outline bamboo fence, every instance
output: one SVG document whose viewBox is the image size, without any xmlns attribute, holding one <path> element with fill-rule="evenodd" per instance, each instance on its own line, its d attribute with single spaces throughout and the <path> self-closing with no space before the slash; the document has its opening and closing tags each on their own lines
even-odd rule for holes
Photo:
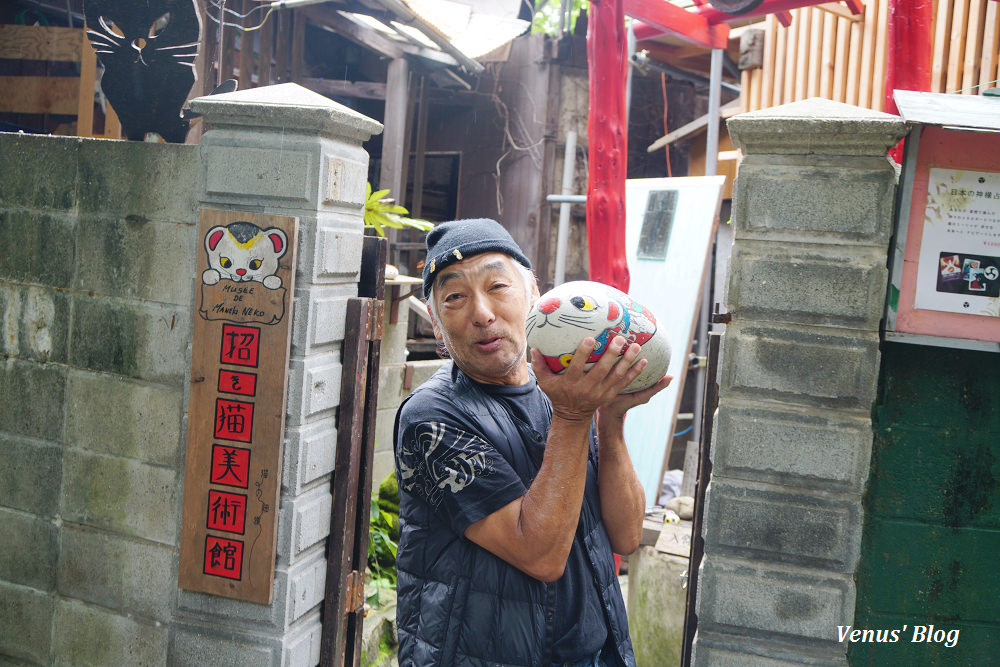
<svg viewBox="0 0 1000 667">
<path fill-rule="evenodd" d="M 741 110 L 751 111 L 814 97 L 819 97 L 876 110 L 884 110 L 887 57 L 887 22 L 888 0 L 866 0 L 864 14 L 852 16 L 841 3 L 833 3 L 791 10 L 792 22 L 786 28 L 771 14 L 762 25 L 765 33 L 763 67 L 742 72 Z M 995 0 L 937 0 L 933 9 L 931 92 L 978 94 L 981 87 L 996 85 L 1000 60 L 1000 4 Z"/>
</svg>

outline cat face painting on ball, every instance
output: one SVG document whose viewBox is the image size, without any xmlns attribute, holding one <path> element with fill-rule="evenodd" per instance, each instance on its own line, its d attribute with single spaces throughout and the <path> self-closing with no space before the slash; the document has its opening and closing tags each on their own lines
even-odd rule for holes
<svg viewBox="0 0 1000 667">
<path fill-rule="evenodd" d="M 250 222 L 238 221 L 225 226 L 218 226 L 211 228 L 204 239 L 210 267 L 202 274 L 203 284 L 212 285 L 224 279 L 240 282 L 255 281 L 261 283 L 268 289 L 277 289 L 281 287 L 281 279 L 277 275 L 279 260 L 287 251 L 287 236 L 282 230 L 275 227 L 264 230 Z"/>
<path fill-rule="evenodd" d="M 530 346 L 539 350 L 550 369 L 558 373 L 568 367 L 581 340 L 588 336 L 594 337 L 596 344 L 587 361 L 588 366 L 600 359 L 615 336 L 623 336 L 628 344 L 636 343 L 643 347 L 639 357 L 648 359 L 648 365 L 638 377 L 626 388 L 626 392 L 638 391 L 654 384 L 666 371 L 670 357 L 670 347 L 665 333 L 657 327 L 656 319 L 650 311 L 623 292 L 603 284 L 589 281 L 574 281 L 559 286 L 542 295 L 530 310 L 526 323 L 527 341 Z"/>
</svg>

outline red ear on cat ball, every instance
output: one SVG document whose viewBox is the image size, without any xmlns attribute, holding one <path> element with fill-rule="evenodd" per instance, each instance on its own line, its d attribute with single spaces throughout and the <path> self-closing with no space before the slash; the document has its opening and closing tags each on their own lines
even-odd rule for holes
<svg viewBox="0 0 1000 667">
<path fill-rule="evenodd" d="M 227 230 L 222 227 L 214 227 L 209 233 L 206 239 L 207 246 L 209 250 L 214 251 L 220 241 Z"/>
<path fill-rule="evenodd" d="M 275 252 L 279 257 L 283 255 L 285 251 L 286 239 L 286 235 L 279 229 L 273 228 L 266 231 L 267 238 L 271 241 Z"/>
</svg>

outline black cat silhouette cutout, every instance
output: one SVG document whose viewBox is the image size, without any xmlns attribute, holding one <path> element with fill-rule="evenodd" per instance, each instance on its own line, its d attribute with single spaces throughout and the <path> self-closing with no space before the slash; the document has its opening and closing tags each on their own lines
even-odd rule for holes
<svg viewBox="0 0 1000 667">
<path fill-rule="evenodd" d="M 156 133 L 168 142 L 183 143 L 188 129 L 188 120 L 181 117 L 181 109 L 196 79 L 194 62 L 199 48 L 201 33 L 201 20 L 194 0 L 86 0 L 84 9 L 89 40 L 105 70 L 101 82 L 104 93 L 120 119 L 124 133 L 129 140 L 143 140 L 147 133 Z"/>
</svg>

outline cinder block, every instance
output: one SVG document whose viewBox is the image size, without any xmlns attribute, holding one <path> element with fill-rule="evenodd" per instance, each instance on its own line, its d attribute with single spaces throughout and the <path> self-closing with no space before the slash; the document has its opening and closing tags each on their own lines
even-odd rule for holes
<svg viewBox="0 0 1000 667">
<path fill-rule="evenodd" d="M 152 544 L 144 541 L 91 530 L 74 524 L 64 523 L 62 530 L 61 556 L 58 565 L 58 591 L 64 597 L 74 598 L 128 614 L 143 616 L 164 623 L 170 623 L 172 603 L 176 590 L 176 549 Z M 168 523 L 174 523 L 172 515 Z"/>
<path fill-rule="evenodd" d="M 289 598 L 289 579 L 287 567 L 279 563 L 275 570 L 272 592 L 272 603 L 267 605 L 180 589 L 178 591 L 177 606 L 180 611 L 175 618 L 182 618 L 184 623 L 207 629 L 222 627 L 245 629 L 249 632 L 273 637 L 276 632 L 286 630 L 291 623 L 287 620 L 291 605 Z"/>
<path fill-rule="evenodd" d="M 324 155 L 323 183 L 326 187 L 322 200 L 322 204 L 333 205 L 339 204 L 356 211 L 359 217 L 363 215 L 368 169 L 368 160 L 353 160 L 337 154 Z"/>
<path fill-rule="evenodd" d="M 293 636 L 286 638 L 282 661 L 282 667 L 312 667 L 318 664 L 320 659 L 322 632 L 322 625 L 317 611 L 314 619 L 303 620 L 300 627 Z"/>
<path fill-rule="evenodd" d="M 211 143 L 203 146 L 202 154 L 206 178 L 205 189 L 208 194 L 218 197 L 251 197 L 257 201 L 270 199 L 283 200 L 289 204 L 315 207 L 318 203 L 315 199 L 316 184 L 319 178 L 318 147 L 311 150 L 307 145 L 290 141 L 287 147 L 220 146 Z"/>
<path fill-rule="evenodd" d="M 280 663 L 280 645 L 266 639 L 249 634 L 213 629 L 177 627 L 172 636 L 167 664 L 177 667 L 203 667 L 207 665 L 238 665 L 242 667 L 277 667 Z"/>
<path fill-rule="evenodd" d="M 288 623 L 291 624 L 312 610 L 317 609 L 325 596 L 327 562 L 322 552 L 317 552 L 313 558 L 294 567 L 288 573 L 289 586 L 288 591 Z"/>
<path fill-rule="evenodd" d="M 885 246 L 891 233 L 895 187 L 895 171 L 884 157 L 825 158 L 810 156 L 797 157 L 764 155 L 748 155 L 740 162 L 740 183 L 733 204 L 733 221 L 737 243 L 742 238 L 813 243 L 858 243 Z"/>
<path fill-rule="evenodd" d="M 899 116 L 817 97 L 806 99 L 733 116 L 727 123 L 734 144 L 749 155 L 764 154 L 823 156 L 833 155 L 838 157 L 864 155 L 883 157 L 908 131 L 907 125 Z"/>
<path fill-rule="evenodd" d="M 858 328 L 877 331 L 884 304 L 887 273 L 884 249 L 861 247 L 845 251 L 845 247 L 789 244 L 778 245 L 744 240 L 734 246 L 729 275 L 728 310 L 746 320 L 800 322 L 808 324 Z"/>
<path fill-rule="evenodd" d="M 360 223 L 356 229 L 322 226 L 317 229 L 316 241 L 317 263 L 314 282 L 319 283 L 345 279 L 354 281 L 360 270 L 363 241 L 363 229 Z"/>
<path fill-rule="evenodd" d="M 709 486 L 705 510 L 705 523 L 712 529 L 705 531 L 706 550 L 761 561 L 776 561 L 852 574 L 860 548 L 862 521 L 859 496 L 852 500 L 829 500 L 804 493 L 796 493 L 788 487 L 760 487 L 736 484 L 723 477 L 714 476 Z"/>
<path fill-rule="evenodd" d="M 284 450 L 283 483 L 284 491 L 292 495 L 298 495 L 304 487 L 330 474 L 334 468 L 337 434 L 334 427 L 335 419 L 331 416 L 303 427 L 287 426 Z"/>
<path fill-rule="evenodd" d="M 66 520 L 174 546 L 177 541 L 177 523 L 172 517 L 179 507 L 180 481 L 176 470 L 132 460 L 106 456 L 76 449 L 67 449 L 64 455 L 64 470 L 62 516 Z"/>
<path fill-rule="evenodd" d="M 69 375 L 66 411 L 67 415 L 66 444 L 94 452 L 130 458 L 168 466 L 179 466 L 181 462 L 181 428 L 184 391 L 181 387 L 148 384 L 86 371 L 71 371 Z"/>
<path fill-rule="evenodd" d="M 398 408 L 402 400 L 410 392 L 403 389 L 406 368 L 404 364 L 380 364 L 379 374 L 378 405 L 380 410 Z"/>
<path fill-rule="evenodd" d="M 83 140 L 76 138 L 40 135 L 5 133 L 0 136 L 0 171 L 4 176 L 0 181 L 0 206 L 6 208 L 21 207 L 29 209 L 51 209 L 68 211 L 74 208 L 77 190 L 78 149 Z M 39 177 L 39 168 L 44 168 L 44 177 Z M 5 253 L 13 248 L 4 243 Z"/>
<path fill-rule="evenodd" d="M 785 640 L 799 638 L 817 647 L 839 646 L 836 633 L 837 625 L 849 625 L 854 621 L 855 589 L 852 575 L 835 576 L 822 570 L 775 566 L 766 566 L 759 562 L 737 560 L 706 552 L 698 584 L 697 610 L 700 631 L 725 633 L 730 629 L 762 639 Z"/>
<path fill-rule="evenodd" d="M 197 208 L 199 147 L 195 145 L 143 142 L 110 142 L 83 139 L 79 151 L 79 183 L 78 205 L 80 214 L 122 217 L 136 216 L 165 221 L 194 224 L 198 221 Z M 149 268 L 169 271 L 161 258 Z"/>
<path fill-rule="evenodd" d="M 56 526 L 53 522 L 23 513 L 0 509 L 0 580 L 31 587 L 41 591 L 53 591 L 55 587 L 55 565 L 59 552 Z"/>
<path fill-rule="evenodd" d="M 0 655 L 10 658 L 14 661 L 23 661 L 34 664 L 45 664 L 49 663 L 55 600 L 53 596 L 29 588 L 0 581 Z"/>
<path fill-rule="evenodd" d="M 345 286 L 325 287 L 308 286 L 308 289 L 296 290 L 293 318 L 292 337 L 292 356 L 304 356 L 334 349 L 344 339 L 346 310 L 348 298 L 356 295 L 356 287 L 349 288 Z"/>
<path fill-rule="evenodd" d="M 296 564 L 303 553 L 321 542 L 329 535 L 331 518 L 332 498 L 329 483 L 308 490 L 299 497 L 282 496 L 278 532 L 278 552 L 282 555 L 284 563 Z"/>
<path fill-rule="evenodd" d="M 0 209 L 0 247 L 4 248 L 0 256 L 0 279 L 18 282 L 65 288 L 70 287 L 76 262 L 75 232 L 73 219 L 67 215 L 55 214 L 18 209 Z"/>
<path fill-rule="evenodd" d="M 805 665 L 812 667 L 848 667 L 846 651 L 839 648 L 818 648 L 800 643 L 784 643 L 731 635 L 723 636 L 700 632 L 695 637 L 692 654 L 692 664 L 698 667 L 704 666 L 719 667 L 797 667 Z"/>
<path fill-rule="evenodd" d="M 834 490 L 842 492 L 861 493 L 867 478 L 872 445 L 871 420 L 866 416 L 851 417 L 840 411 L 809 409 L 795 411 L 760 406 L 751 402 L 725 399 L 720 402 L 713 434 L 713 474 L 735 478 Z"/>
<path fill-rule="evenodd" d="M 63 405 L 67 373 L 64 367 L 36 363 L 7 358 L 0 366 L 0 430 L 15 434 L 55 441 L 62 440 L 64 426 Z"/>
<path fill-rule="evenodd" d="M 291 360 L 289 366 L 289 375 L 287 405 L 288 425 L 303 425 L 325 411 L 332 411 L 340 402 L 342 367 L 336 354 L 325 354 L 309 357 L 304 360 Z"/>
<path fill-rule="evenodd" d="M 0 282 L 0 334 L 2 338 L 0 350 L 8 356 L 41 362 L 67 363 L 67 346 L 70 316 L 70 294 L 40 287 L 22 286 Z"/>
<path fill-rule="evenodd" d="M 187 308 L 109 298 L 99 298 L 77 295 L 74 299 L 74 324 L 72 335 L 70 363 L 74 366 L 168 384 L 182 385 L 189 368 L 188 348 L 191 334 L 191 309 Z"/>
<path fill-rule="evenodd" d="M 196 229 L 193 225 L 179 222 L 165 222 L 141 215 L 130 215 L 126 217 L 92 216 L 81 216 L 78 225 L 78 254 L 86 261 L 80 261 L 74 281 L 76 289 L 92 293 L 121 297 L 135 298 L 190 307 L 193 292 L 192 286 L 196 272 Z"/>
<path fill-rule="evenodd" d="M 53 516 L 58 512 L 62 473 L 62 446 L 42 441 L 17 439 L 6 434 L 0 434 L 0 460 L 4 461 L 0 468 L 0 505 L 47 517 Z"/>
<path fill-rule="evenodd" d="M 795 404 L 868 411 L 875 398 L 879 352 L 878 332 L 858 332 L 853 335 L 844 335 L 835 329 L 791 325 L 784 327 L 770 326 L 749 322 L 734 321 L 728 328 L 720 368 L 720 396 L 732 395 L 750 399 L 770 399 Z"/>
<path fill-rule="evenodd" d="M 52 652 L 54 665 L 167 665 L 168 626 L 140 621 L 75 601 L 63 600 L 58 603 L 56 610 Z"/>
</svg>

